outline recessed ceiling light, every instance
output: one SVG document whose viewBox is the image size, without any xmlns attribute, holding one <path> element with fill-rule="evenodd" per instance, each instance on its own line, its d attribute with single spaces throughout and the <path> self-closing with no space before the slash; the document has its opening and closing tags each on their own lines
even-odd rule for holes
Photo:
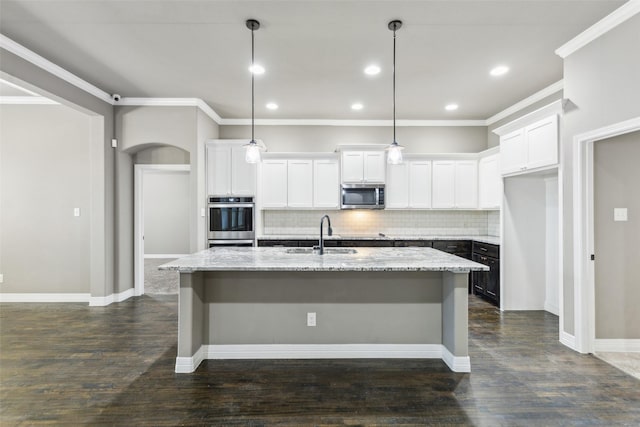
<svg viewBox="0 0 640 427">
<path fill-rule="evenodd" d="M 448 111 L 453 111 L 458 109 L 458 104 L 453 103 L 445 105 L 445 109 Z"/>
<path fill-rule="evenodd" d="M 264 67 L 258 64 L 255 64 L 249 67 L 249 71 L 256 75 L 263 74 L 265 71 Z"/>
<path fill-rule="evenodd" d="M 266 106 L 267 109 L 274 110 L 278 109 L 278 105 L 276 103 L 270 102 L 271 103 L 267 103 Z"/>
<path fill-rule="evenodd" d="M 359 103 L 355 103 L 351 105 L 351 108 L 354 110 L 359 110 L 363 109 L 363 104 Z"/>
<path fill-rule="evenodd" d="M 500 76 L 505 74 L 509 71 L 509 67 L 502 65 L 498 66 L 497 66 L 492 69 L 491 68 L 490 74 L 493 76 Z"/>
<path fill-rule="evenodd" d="M 379 74 L 381 70 L 379 66 L 375 65 L 369 65 L 364 69 L 364 73 L 368 75 L 375 75 Z"/>
</svg>

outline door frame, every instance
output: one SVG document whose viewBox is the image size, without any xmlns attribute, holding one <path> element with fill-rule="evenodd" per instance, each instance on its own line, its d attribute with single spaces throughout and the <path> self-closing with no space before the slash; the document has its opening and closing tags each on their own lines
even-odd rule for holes
<svg viewBox="0 0 640 427">
<path fill-rule="evenodd" d="M 634 118 L 577 135 L 573 139 L 573 188 L 574 202 L 573 219 L 574 241 L 573 253 L 574 259 L 574 284 L 575 330 L 575 340 L 576 350 L 582 353 L 593 353 L 595 348 L 595 263 L 589 258 L 594 252 L 594 175 L 593 171 L 594 157 L 594 142 L 640 130 L 640 116 Z"/>
<path fill-rule="evenodd" d="M 144 294 L 144 190 L 144 178 L 145 174 L 150 172 L 172 174 L 185 172 L 190 173 L 192 167 L 188 164 L 135 164 L 134 167 L 134 296 L 140 296 Z"/>
</svg>

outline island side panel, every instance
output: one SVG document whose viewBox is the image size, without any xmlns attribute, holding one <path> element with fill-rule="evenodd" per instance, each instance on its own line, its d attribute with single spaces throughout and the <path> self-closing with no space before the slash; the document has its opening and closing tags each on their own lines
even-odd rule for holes
<svg viewBox="0 0 640 427">
<path fill-rule="evenodd" d="M 205 272 L 206 318 L 210 319 L 205 330 L 205 344 L 437 344 L 442 344 L 442 272 L 373 272 L 331 271 L 327 272 L 225 271 L 227 272 Z M 309 311 L 317 313 L 317 327 L 306 327 L 306 315 Z"/>
<path fill-rule="evenodd" d="M 442 309 L 442 326 L 443 346 L 455 360 L 447 360 L 446 353 L 443 357 L 454 371 L 466 371 L 470 370 L 468 354 L 468 273 L 462 273 L 442 272 L 442 279 L 443 296 Z"/>
<path fill-rule="evenodd" d="M 202 271 L 192 273 L 180 273 L 179 307 L 178 340 L 178 349 L 177 354 L 179 358 L 193 358 L 199 350 L 203 343 L 204 317 L 204 284 Z"/>
</svg>

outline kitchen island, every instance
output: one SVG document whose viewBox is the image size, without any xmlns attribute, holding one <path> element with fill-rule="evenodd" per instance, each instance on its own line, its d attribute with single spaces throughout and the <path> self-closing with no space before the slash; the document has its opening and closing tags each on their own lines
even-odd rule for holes
<svg viewBox="0 0 640 427">
<path fill-rule="evenodd" d="M 251 248 L 211 248 L 163 265 L 161 269 L 178 271 L 180 275 L 178 349 L 175 371 L 182 373 L 193 372 L 204 359 L 317 358 L 441 358 L 455 372 L 469 372 L 468 337 L 468 275 L 470 271 L 487 271 L 486 266 L 430 248 L 329 248 L 323 256 L 305 248 Z"/>
</svg>

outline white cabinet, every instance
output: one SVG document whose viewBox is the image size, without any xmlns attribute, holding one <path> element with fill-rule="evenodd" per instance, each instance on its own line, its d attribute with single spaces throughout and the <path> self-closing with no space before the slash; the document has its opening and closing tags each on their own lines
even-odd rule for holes
<svg viewBox="0 0 640 427">
<path fill-rule="evenodd" d="M 409 169 L 407 162 L 400 164 L 389 164 L 387 170 L 387 181 L 385 187 L 385 208 L 409 208 L 409 194 L 410 190 Z"/>
<path fill-rule="evenodd" d="M 206 146 L 206 160 L 207 158 L 206 170 L 207 194 L 219 196 L 236 195 L 246 195 L 251 196 L 255 195 L 256 171 L 256 165 L 245 162 L 245 150 L 243 146 L 245 142 L 243 141 L 238 143 L 222 142 L 208 143 Z"/>
<path fill-rule="evenodd" d="M 503 175 L 514 173 L 523 172 L 533 169 L 556 165 L 558 162 L 558 120 L 557 115 L 553 115 L 523 128 L 509 133 L 501 137 L 500 141 L 501 155 L 501 170 Z"/>
<path fill-rule="evenodd" d="M 409 161 L 409 207 L 412 208 L 430 208 L 432 199 L 432 161 Z"/>
<path fill-rule="evenodd" d="M 339 164 L 337 160 L 330 159 L 326 160 L 313 160 L 313 206 L 327 208 L 339 208 L 340 196 Z"/>
<path fill-rule="evenodd" d="M 406 161 L 401 164 L 393 165 L 388 165 L 385 198 L 386 196 L 386 208 L 431 208 L 432 180 L 432 161 L 424 160 L 426 161 Z"/>
<path fill-rule="evenodd" d="M 342 182 L 349 183 L 385 183 L 385 151 L 344 151 L 342 154 Z"/>
<path fill-rule="evenodd" d="M 432 208 L 477 208 L 477 197 L 478 192 L 477 185 L 477 161 L 473 160 L 439 160 L 433 162 L 433 179 Z"/>
<path fill-rule="evenodd" d="M 264 208 L 283 208 L 287 207 L 288 186 L 287 171 L 287 160 L 263 160 L 261 166 L 261 206 Z"/>
<path fill-rule="evenodd" d="M 502 182 L 500 172 L 500 154 L 496 154 L 481 159 L 479 162 L 478 178 L 479 176 L 479 207 L 482 209 L 490 209 L 499 208 L 501 204 L 502 192 Z"/>
<path fill-rule="evenodd" d="M 313 204 L 313 164 L 312 160 L 288 160 L 287 171 L 287 206 L 295 208 L 310 208 Z"/>
</svg>

